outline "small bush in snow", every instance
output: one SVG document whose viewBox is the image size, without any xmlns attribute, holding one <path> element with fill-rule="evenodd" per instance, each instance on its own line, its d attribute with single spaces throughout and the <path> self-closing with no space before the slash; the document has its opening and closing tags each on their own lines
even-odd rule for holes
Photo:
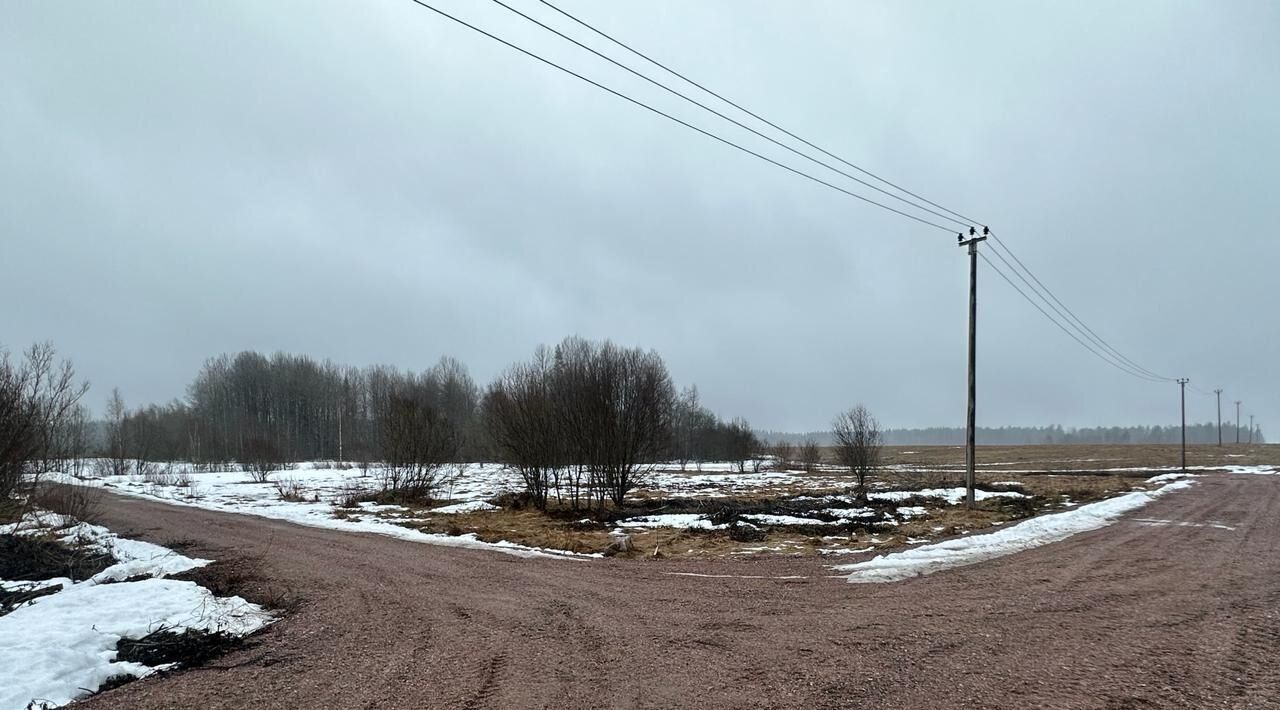
<svg viewBox="0 0 1280 710">
<path fill-rule="evenodd" d="M 272 442 L 264 439 L 253 439 L 246 446 L 244 466 L 253 482 L 265 483 L 273 472 L 287 469 L 288 462 Z"/>
<path fill-rule="evenodd" d="M 306 490 L 301 481 L 292 477 L 288 477 L 274 482 L 280 500 L 291 502 L 303 502 L 307 501 Z"/>
<path fill-rule="evenodd" d="M 88 486 L 76 484 L 42 484 L 34 490 L 32 500 L 36 507 L 86 522 L 94 522 L 98 520 L 102 501 L 102 492 L 98 489 Z"/>
</svg>

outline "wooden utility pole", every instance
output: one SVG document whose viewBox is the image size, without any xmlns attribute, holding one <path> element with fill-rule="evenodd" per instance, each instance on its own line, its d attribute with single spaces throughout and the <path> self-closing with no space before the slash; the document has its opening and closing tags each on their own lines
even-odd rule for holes
<svg viewBox="0 0 1280 710">
<path fill-rule="evenodd" d="M 1223 444 L 1222 439 L 1221 404 L 1221 399 L 1222 389 L 1215 389 L 1214 391 L 1217 396 L 1217 419 L 1218 441 L 1218 445 L 1220 448 Z"/>
<path fill-rule="evenodd" d="M 1248 444 L 1253 445 L 1254 433 L 1254 415 L 1250 414 L 1250 424 Z"/>
<path fill-rule="evenodd" d="M 962 233 L 957 235 L 959 246 L 967 246 L 970 262 L 969 334 L 968 341 L 968 398 L 966 436 L 966 487 L 965 502 L 967 508 L 972 509 L 975 504 L 976 392 L 976 327 L 977 305 L 977 246 L 979 242 L 986 240 L 989 230 L 984 226 L 982 236 L 977 236 L 974 227 L 969 230 L 970 237 L 967 241 Z"/>
<path fill-rule="evenodd" d="M 1235 428 L 1236 436 L 1236 445 L 1240 444 L 1240 409 L 1241 401 L 1235 401 L 1236 409 Z"/>
<path fill-rule="evenodd" d="M 1182 472 L 1186 473 L 1186 429 L 1185 406 L 1185 387 L 1189 380 L 1186 378 L 1179 378 L 1177 381 L 1180 386 L 1181 394 L 1181 468 Z"/>
</svg>

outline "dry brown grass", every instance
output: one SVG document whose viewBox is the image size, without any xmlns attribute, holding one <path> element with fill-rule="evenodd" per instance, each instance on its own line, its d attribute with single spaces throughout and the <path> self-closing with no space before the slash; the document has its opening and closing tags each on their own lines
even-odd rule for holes
<svg viewBox="0 0 1280 710">
<path fill-rule="evenodd" d="M 929 506 L 926 516 L 905 519 L 898 526 L 875 532 L 835 528 L 829 533 L 803 528 L 764 528 L 764 540 L 748 542 L 733 541 L 725 530 L 628 529 L 636 550 L 619 556 L 646 559 L 763 554 L 813 555 L 838 549 L 883 551 L 925 539 L 937 539 L 995 527 L 1038 514 L 1064 509 L 1064 503 L 1083 504 L 1149 486 L 1145 481 L 1155 469 L 1178 465 L 1179 446 L 1064 445 L 1052 446 L 978 447 L 979 487 L 1012 482 L 1031 499 L 987 499 L 970 511 L 961 506 Z M 428 510 L 416 508 L 387 516 L 425 532 L 457 535 L 472 533 L 485 542 L 507 541 L 523 545 L 582 553 L 601 553 L 611 543 L 612 523 L 585 521 L 589 514 L 560 511 L 550 515 L 531 510 L 500 510 L 433 516 Z M 668 512 L 705 512 L 719 505 L 775 505 L 792 497 L 847 494 L 853 487 L 852 477 L 826 467 L 792 484 L 741 490 L 730 498 L 702 498 L 691 508 L 688 499 L 671 499 L 661 491 L 639 491 L 633 498 L 636 510 L 627 510 L 627 515 Z M 962 486 L 963 447 L 886 447 L 885 464 L 910 467 L 908 471 L 887 472 L 872 482 L 899 488 Z M 1188 466 L 1273 464 L 1280 461 L 1280 445 L 1239 446 L 1189 446 Z M 362 510 L 336 510 L 335 516 L 368 515 Z"/>
<path fill-rule="evenodd" d="M 609 528 L 602 525 L 579 525 L 532 510 L 504 510 L 482 511 L 432 516 L 428 521 L 405 523 L 424 532 L 455 535 L 473 533 L 480 539 L 487 542 L 507 541 L 527 546 L 563 550 L 578 553 L 602 552 L 610 542 Z"/>
<path fill-rule="evenodd" d="M 1044 472 L 1092 472 L 1112 468 L 1171 467 L 1180 464 L 1180 445 L 1111 445 L 1073 444 L 1069 445 L 984 446 L 977 447 L 977 464 L 980 470 L 995 471 L 1006 469 L 1033 469 Z M 1227 444 L 1222 447 L 1214 445 L 1193 445 L 1187 447 L 1187 466 L 1254 465 L 1280 463 L 1280 444 L 1252 445 Z M 906 464 L 926 467 L 963 469 L 965 448 L 957 446 L 896 446 L 884 448 L 885 464 Z"/>
</svg>

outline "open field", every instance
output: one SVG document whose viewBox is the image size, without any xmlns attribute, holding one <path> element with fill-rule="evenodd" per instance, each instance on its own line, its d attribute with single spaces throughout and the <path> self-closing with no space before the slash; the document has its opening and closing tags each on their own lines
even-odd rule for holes
<svg viewBox="0 0 1280 710">
<path fill-rule="evenodd" d="M 376 473 L 320 461 L 273 474 L 268 482 L 254 482 L 240 470 L 198 470 L 182 465 L 157 475 L 98 478 L 87 482 L 127 493 L 216 510 L 247 513 L 348 530 L 378 532 L 454 546 L 491 546 L 509 552 L 609 555 L 619 533 L 629 536 L 630 547 L 618 556 L 634 559 L 780 554 L 858 557 L 971 533 L 1045 513 L 1066 510 L 1126 492 L 1151 489 L 1148 478 L 1176 470 L 1179 448 L 1166 446 L 1071 446 L 980 447 L 978 505 L 972 511 L 962 507 L 963 449 L 958 447 L 892 447 L 885 449 L 885 466 L 868 484 L 868 500 L 860 501 L 853 494 L 855 479 L 828 462 L 809 472 L 769 461 L 739 469 L 729 463 L 658 467 L 622 508 L 554 501 L 546 514 L 520 506 L 518 477 L 495 464 L 470 464 L 450 471 L 437 500 L 407 505 L 383 505 L 366 501 L 376 490 Z M 1191 470 L 1222 470 L 1280 460 L 1280 445 L 1248 447 L 1190 447 L 1187 464 Z"/>
<path fill-rule="evenodd" d="M 1072 444 L 1067 445 L 995 446 L 978 446 L 977 462 L 979 471 L 998 471 L 1016 469 L 1027 469 L 1038 473 L 1105 472 L 1128 468 L 1166 468 L 1180 465 L 1180 447 L 1176 445 Z M 1277 463 L 1280 444 L 1239 445 L 1227 442 L 1221 447 L 1214 445 L 1191 445 L 1187 447 L 1187 464 L 1188 468 L 1273 464 Z M 886 463 L 897 465 L 962 471 L 964 465 L 964 447 L 954 446 L 914 447 L 908 445 L 884 448 Z"/>
<path fill-rule="evenodd" d="M 132 475 L 75 477 L 34 489 L 41 507 L 95 498 L 103 510 L 84 507 L 113 528 L 77 526 L 114 541 L 118 560 L 132 547 L 148 550 L 142 576 L 42 581 L 50 572 L 1 581 L 0 629 L 27 638 L 12 654 L 66 643 L 99 651 L 48 658 L 41 674 L 11 685 L 14 708 L 28 697 L 146 707 L 193 703 L 203 706 L 646 707 L 845 707 L 852 697 L 875 707 L 1077 705 L 1081 680 L 1065 676 L 1043 689 L 1017 670 L 1089 651 L 1099 629 L 1115 630 L 1116 618 L 1098 620 L 1090 592 L 1131 599 L 1122 622 L 1165 629 L 1179 669 L 1188 643 L 1212 637 L 1235 686 L 1178 676 L 1153 692 L 1122 685 L 1107 690 L 1114 706 L 1161 705 L 1183 696 L 1225 707 L 1256 707 L 1280 686 L 1280 677 L 1258 660 L 1280 634 L 1268 613 L 1274 605 L 1220 584 L 1267 584 L 1266 579 L 1222 571 L 1241 562 L 1238 535 L 1259 552 L 1273 548 L 1280 531 L 1269 511 L 1280 506 L 1278 448 L 1202 450 L 1187 473 L 1164 464 L 1171 452 L 1157 448 L 1032 447 L 985 450 L 975 509 L 964 508 L 957 448 L 894 449 L 861 496 L 851 475 L 827 463 L 804 472 L 771 460 L 658 468 L 621 506 L 554 501 L 545 512 L 524 505 L 517 479 L 500 465 L 472 464 L 448 467 L 448 499 L 389 505 L 377 489 L 378 468 L 318 462 L 255 477 L 235 466 L 145 465 Z M 1265 630 L 1255 639 L 1231 642 L 1216 622 L 1170 636 L 1152 579 L 1166 575 L 1173 535 L 1196 539 L 1174 576 L 1204 594 L 1179 601 L 1202 605 L 1231 597 L 1233 621 Z M 953 653 L 996 636 L 1001 650 L 1022 641 L 1025 646 L 994 672 L 1020 680 L 1012 697 L 976 685 L 931 685 L 937 676 L 965 677 L 966 656 Z M 1029 600 L 1073 596 L 1061 648 L 1035 639 L 1043 609 L 1012 615 L 983 601 L 1025 587 L 1029 578 L 1048 585 Z M 126 600 L 133 622 L 95 602 L 65 614 L 62 607 L 94 592 Z M 917 663 L 922 652 L 928 655 L 931 678 L 903 683 L 883 669 Z M 132 593 L 148 584 L 194 601 L 192 612 Z M 856 654 L 858 665 L 810 666 L 818 645 L 826 656 Z M 253 626 L 226 625 L 211 603 L 253 617 Z M 916 637 L 946 632 L 949 646 L 920 649 Z M 1099 550 L 1112 552 L 1114 571 L 1098 578 Z M 184 575 L 159 584 L 149 578 L 172 570 Z M 864 621 L 847 628 L 832 609 Z M 287 686 L 271 669 L 292 665 Z M 954 617 L 954 598 L 976 601 Z M 852 591 L 864 587 L 905 590 L 900 594 Z M 187 558 L 192 549 L 219 560 Z"/>
<path fill-rule="evenodd" d="M 268 629 L 254 648 L 233 653 L 210 670 L 189 671 L 131 684 L 87 700 L 85 707 L 433 707 L 968 708 L 1276 707 L 1280 681 L 1273 659 L 1280 632 L 1275 609 L 1280 600 L 1280 562 L 1273 553 L 1280 538 L 1280 477 L 1210 473 L 1106 527 L 1007 557 L 890 584 L 852 585 L 833 575 L 827 559 L 778 555 L 671 560 L 649 563 L 618 560 L 521 559 L 474 550 L 434 548 L 387 537 L 297 526 L 283 521 L 171 506 L 133 496 L 111 496 L 104 516 L 111 527 L 153 541 L 190 540 L 193 555 L 254 558 L 271 584 L 288 587 L 305 600 L 296 611 Z"/>
</svg>

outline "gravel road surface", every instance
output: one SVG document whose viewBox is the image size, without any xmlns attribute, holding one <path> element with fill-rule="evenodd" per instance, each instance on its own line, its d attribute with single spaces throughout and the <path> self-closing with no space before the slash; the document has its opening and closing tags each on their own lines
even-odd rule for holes
<svg viewBox="0 0 1280 710">
<path fill-rule="evenodd" d="M 105 503 L 104 523 L 119 533 L 155 542 L 191 541 L 187 554 L 258 561 L 266 580 L 305 599 L 300 608 L 257 638 L 260 643 L 201 668 L 131 684 L 84 701 L 87 708 L 877 708 L 1280 708 L 1280 476 L 1211 475 L 1189 490 L 1172 493 L 1111 526 L 1021 554 L 894 584 L 848 585 L 815 558 L 687 561 L 580 561 L 533 559 L 429 545 L 112 496 Z"/>
</svg>

